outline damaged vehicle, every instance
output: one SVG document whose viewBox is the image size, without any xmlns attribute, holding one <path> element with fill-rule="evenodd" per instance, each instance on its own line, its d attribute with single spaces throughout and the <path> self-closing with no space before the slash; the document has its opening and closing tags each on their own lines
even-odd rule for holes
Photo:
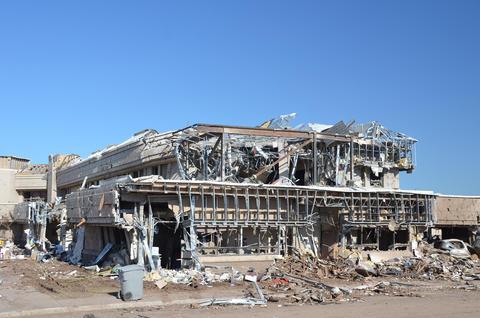
<svg viewBox="0 0 480 318">
<path fill-rule="evenodd" d="M 448 239 L 444 240 L 441 240 L 437 242 L 434 243 L 434 247 L 443 251 L 447 251 L 452 256 L 458 258 L 468 258 L 472 255 L 471 254 L 469 250 L 469 245 L 462 241 L 463 240 L 455 239 Z"/>
</svg>

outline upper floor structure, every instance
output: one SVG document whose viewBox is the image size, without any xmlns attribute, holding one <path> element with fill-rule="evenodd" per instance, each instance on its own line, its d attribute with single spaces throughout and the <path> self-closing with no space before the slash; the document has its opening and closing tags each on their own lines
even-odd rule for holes
<svg viewBox="0 0 480 318">
<path fill-rule="evenodd" d="M 96 152 L 84 159 L 76 157 L 62 158 L 62 164 L 58 165 L 56 181 L 59 193 L 64 195 L 78 188 L 83 184 L 90 185 L 105 179 L 128 174 L 135 178 L 148 175 L 158 175 L 166 179 L 216 181 L 239 183 L 252 183 L 341 187 L 355 187 L 397 189 L 400 187 L 400 171 L 412 172 L 415 167 L 415 139 L 390 130 L 375 122 L 360 124 L 340 122 L 334 125 L 307 124 L 291 128 L 287 115 L 277 119 L 271 120 L 258 127 L 245 127 L 203 124 L 197 124 L 175 131 L 160 133 L 151 129 L 140 132 L 120 144 L 111 146 Z"/>
</svg>

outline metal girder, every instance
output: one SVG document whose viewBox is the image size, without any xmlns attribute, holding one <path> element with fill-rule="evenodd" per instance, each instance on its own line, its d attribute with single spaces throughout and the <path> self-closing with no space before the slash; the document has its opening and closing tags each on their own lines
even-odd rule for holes
<svg viewBox="0 0 480 318">
<path fill-rule="evenodd" d="M 196 127 L 197 130 L 202 133 L 210 133 L 240 135 L 260 136 L 271 137 L 299 138 L 312 138 L 313 135 L 316 135 L 318 139 L 338 141 L 345 142 L 349 142 L 354 139 L 352 136 L 348 136 L 332 135 L 327 134 L 303 131 L 289 130 L 281 130 L 262 128 L 241 127 L 229 126 L 212 125 L 202 124 L 198 124 Z"/>
</svg>

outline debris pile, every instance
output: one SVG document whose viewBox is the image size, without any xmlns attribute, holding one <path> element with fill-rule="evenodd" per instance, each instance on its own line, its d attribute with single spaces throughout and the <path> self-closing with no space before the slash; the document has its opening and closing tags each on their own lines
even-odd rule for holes
<svg viewBox="0 0 480 318">
<path fill-rule="evenodd" d="M 331 278 L 352 280 L 370 276 L 396 276 L 404 278 L 421 279 L 448 279 L 453 281 L 464 280 L 475 280 L 480 279 L 480 263 L 475 254 L 470 257 L 458 257 L 443 250 L 437 249 L 428 244 L 422 244 L 416 256 L 401 256 L 383 260 L 373 256 L 373 252 L 367 255 L 366 259 L 361 253 L 353 253 L 347 258 L 338 257 L 334 260 L 323 260 L 310 255 L 297 252 L 277 262 L 267 270 L 267 276 L 280 277 L 287 275 L 298 275 L 310 279 L 318 279 Z"/>
<path fill-rule="evenodd" d="M 219 268 L 204 267 L 202 271 L 190 269 L 176 270 L 160 269 L 156 271 L 149 272 L 145 277 L 145 281 L 151 281 L 162 288 L 168 284 L 180 284 L 195 287 L 199 285 L 207 285 L 209 286 L 215 283 L 227 282 L 234 283 L 242 282 L 246 276 L 232 267 L 217 267 Z"/>
<path fill-rule="evenodd" d="M 19 248 L 12 242 L 8 240 L 0 240 L 0 260 L 19 259 L 23 259 L 25 258 L 23 250 Z"/>
<path fill-rule="evenodd" d="M 333 260 L 327 260 L 319 259 L 309 254 L 305 254 L 295 251 L 284 259 L 276 262 L 267 269 L 262 279 L 263 287 L 269 291 L 268 297 L 269 301 L 283 301 L 291 303 L 315 303 L 346 301 L 354 300 L 360 291 L 364 296 L 379 293 L 406 296 L 419 296 L 410 291 L 401 290 L 407 287 L 412 287 L 409 284 L 389 281 L 382 281 L 378 283 L 359 286 L 352 288 L 333 287 L 323 282 L 327 279 L 355 280 L 362 281 L 369 277 L 396 277 L 404 279 L 429 280 L 438 280 L 465 281 L 480 280 L 480 263 L 475 254 L 468 258 L 455 256 L 447 251 L 437 249 L 425 243 L 421 245 L 418 256 L 404 257 L 396 257 L 386 260 L 382 260 L 369 254 L 364 258 L 361 253 L 353 253 L 347 258 L 339 257 Z"/>
<path fill-rule="evenodd" d="M 349 300 L 350 294 L 349 290 L 329 286 L 317 281 L 304 279 L 300 277 L 294 277 L 289 275 L 289 277 L 268 279 L 263 282 L 263 286 L 266 290 L 268 301 L 273 302 L 300 303 L 324 303 L 336 301 L 345 301 Z"/>
<path fill-rule="evenodd" d="M 373 255 L 373 253 L 368 254 L 367 260 L 359 256 L 355 261 L 355 272 L 365 277 L 370 276 L 395 276 L 403 278 L 416 279 L 438 280 L 441 279 L 454 281 L 465 280 L 463 281 L 476 280 L 480 280 L 480 263 L 476 254 L 470 255 L 467 251 L 461 254 L 456 250 L 452 250 L 437 248 L 422 241 L 414 252 L 415 256 L 399 256 L 384 260 Z M 445 246 L 443 240 L 440 246 Z"/>
<path fill-rule="evenodd" d="M 268 296 L 268 300 L 274 302 L 280 301 L 290 303 L 320 303 L 344 301 L 348 301 L 351 295 L 351 291 L 347 289 L 327 285 L 321 281 L 326 278 L 340 278 L 345 279 L 360 276 L 354 271 L 350 260 L 339 259 L 335 261 L 329 261 L 318 258 L 309 254 L 303 254 L 298 251 L 294 250 L 292 254 L 284 259 L 278 261 L 267 269 L 262 279 L 264 288 L 269 291 Z"/>
<path fill-rule="evenodd" d="M 475 255 L 467 258 L 454 256 L 441 250 L 435 249 L 428 245 L 422 246 L 423 256 L 407 258 L 396 258 L 383 262 L 375 263 L 375 268 L 379 276 L 385 276 L 389 275 L 400 276 L 406 278 L 435 280 L 442 279 L 456 281 L 465 280 L 463 281 L 480 280 L 480 263 Z"/>
<path fill-rule="evenodd" d="M 321 279 L 330 278 L 351 279 L 361 276 L 355 273 L 355 263 L 353 259 L 347 258 L 339 258 L 332 260 L 321 259 L 307 253 L 302 254 L 297 250 L 292 250 L 293 253 L 281 260 L 278 260 L 275 264 L 268 268 L 265 276 L 278 277 L 295 275 L 310 279 Z"/>
</svg>

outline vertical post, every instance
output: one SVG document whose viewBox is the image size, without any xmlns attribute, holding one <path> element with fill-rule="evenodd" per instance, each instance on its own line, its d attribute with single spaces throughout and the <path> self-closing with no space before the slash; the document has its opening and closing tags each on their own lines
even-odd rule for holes
<svg viewBox="0 0 480 318">
<path fill-rule="evenodd" d="M 49 156 L 49 164 L 47 178 L 47 202 L 50 203 L 54 203 L 56 200 L 57 194 L 56 173 L 56 169 L 54 161 L 54 156 L 50 155 Z"/>
<path fill-rule="evenodd" d="M 395 247 L 396 242 L 395 235 L 396 237 L 396 232 L 394 229 L 393 233 L 392 237 L 393 235 L 393 250 L 396 250 L 396 245 Z"/>
<path fill-rule="evenodd" d="M 266 219 L 267 225 L 268 225 L 270 218 L 270 202 L 269 191 L 271 190 L 266 189 L 266 199 L 265 197 L 266 203 Z"/>
<path fill-rule="evenodd" d="M 196 249 L 197 245 L 197 236 L 195 228 L 195 196 L 192 195 L 189 188 L 190 207 L 189 224 L 189 231 L 190 235 L 189 239 L 191 256 L 192 259 L 194 264 L 194 268 L 197 270 L 200 270 L 200 264 Z"/>
<path fill-rule="evenodd" d="M 226 191 L 226 187 L 224 185 L 223 188 L 223 204 L 224 206 L 223 221 L 225 225 L 227 223 L 229 218 L 228 217 L 228 199 Z"/>
<path fill-rule="evenodd" d="M 221 181 L 225 181 L 225 133 L 222 133 L 221 136 Z"/>
<path fill-rule="evenodd" d="M 292 232 L 292 244 L 293 248 L 297 248 L 296 249 L 300 247 L 298 240 L 298 230 L 296 226 L 292 226 L 294 227 L 291 227 Z"/>
<path fill-rule="evenodd" d="M 279 177 L 282 177 L 289 178 L 290 174 L 290 157 L 286 148 L 287 144 L 285 140 L 286 139 L 277 139 L 278 141 L 278 153 L 279 159 L 278 163 L 279 171 Z"/>
<path fill-rule="evenodd" d="M 203 158 L 204 156 L 203 161 L 204 165 L 203 166 L 203 180 L 208 180 L 208 163 L 209 155 L 207 152 L 207 139 L 208 139 L 205 135 L 204 139 Z"/>
<path fill-rule="evenodd" d="M 282 237 L 281 230 L 281 226 L 277 226 L 277 249 L 276 253 L 277 255 L 281 255 L 281 249 L 282 251 L 281 243 Z"/>
<path fill-rule="evenodd" d="M 243 245 L 243 226 L 240 226 L 239 229 L 238 234 L 239 232 L 238 239 L 238 246 L 240 247 L 239 252 L 240 255 L 244 254 Z"/>
<path fill-rule="evenodd" d="M 364 226 L 360 225 L 360 246 L 364 247 L 363 246 L 363 227 Z"/>
<path fill-rule="evenodd" d="M 277 188 L 276 191 L 276 223 L 278 224 L 280 222 L 281 218 L 280 212 L 281 208 L 280 198 L 279 194 L 279 190 Z"/>
<path fill-rule="evenodd" d="M 250 220 L 250 208 L 249 193 L 248 188 L 249 187 L 245 188 L 245 204 L 247 212 L 247 219 L 246 217 L 247 224 Z"/>
<path fill-rule="evenodd" d="M 420 222 L 420 210 L 419 203 L 420 199 L 418 193 L 416 196 L 416 208 L 417 220 L 415 221 Z M 426 201 L 424 204 L 425 208 L 425 213 L 427 210 Z M 428 222 L 428 219 L 425 220 Z"/>
<path fill-rule="evenodd" d="M 338 186 L 339 184 L 339 173 L 340 155 L 340 148 L 338 144 L 336 147 L 336 155 L 335 172 L 335 185 Z"/>
<path fill-rule="evenodd" d="M 261 243 L 261 228 L 259 227 L 257 227 L 258 235 L 258 245 L 257 254 L 260 254 L 261 253 L 260 249 Z"/>
<path fill-rule="evenodd" d="M 149 248 L 151 252 L 153 248 L 154 232 L 154 227 L 153 212 L 150 200 L 150 197 L 148 197 L 148 206 L 149 210 L 148 219 L 148 238 Z"/>
<path fill-rule="evenodd" d="M 138 214 L 140 229 L 137 229 L 137 233 L 138 251 L 138 257 L 137 264 L 142 265 L 144 265 L 144 259 L 143 236 L 144 216 L 144 205 L 142 204 L 136 203 L 136 205 L 139 205 Z"/>
<path fill-rule="evenodd" d="M 354 178 L 354 155 L 353 150 L 354 152 L 354 147 L 353 136 L 350 142 L 350 174 L 351 186 L 353 186 Z"/>
<path fill-rule="evenodd" d="M 214 225 L 215 223 L 216 225 L 217 217 L 217 212 L 216 208 L 217 204 L 215 193 L 215 186 L 212 186 L 212 211 L 213 217 L 212 217 Z"/>
<path fill-rule="evenodd" d="M 377 243 L 376 241 L 377 246 L 377 250 L 380 250 L 380 240 L 381 230 L 380 230 L 381 228 L 380 227 L 376 227 L 375 229 L 376 233 L 377 238 L 376 236 L 377 241 L 376 239 Z"/>
<path fill-rule="evenodd" d="M 43 210 L 45 211 L 38 211 L 38 213 L 42 213 L 41 218 L 40 228 L 39 239 L 43 249 L 45 250 L 46 233 L 47 221 L 47 214 L 46 216 L 47 211 Z"/>
<path fill-rule="evenodd" d="M 314 131 L 313 136 L 313 184 L 316 185 L 318 181 L 317 178 L 318 169 L 317 164 L 317 135 Z"/>
</svg>

